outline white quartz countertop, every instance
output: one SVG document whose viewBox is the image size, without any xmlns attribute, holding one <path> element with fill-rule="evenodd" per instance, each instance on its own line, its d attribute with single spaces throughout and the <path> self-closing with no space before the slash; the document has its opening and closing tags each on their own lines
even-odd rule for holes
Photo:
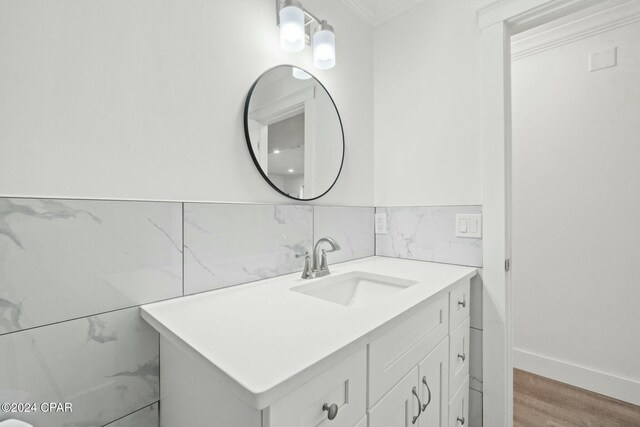
<svg viewBox="0 0 640 427">
<path fill-rule="evenodd" d="M 405 314 L 446 291 L 451 285 L 472 277 L 478 272 L 475 268 L 381 257 L 372 257 L 330 266 L 331 277 L 354 271 L 366 272 L 412 280 L 418 283 L 370 305 L 362 307 L 348 307 L 289 290 L 294 287 L 324 279 L 303 280 L 298 273 L 146 305 L 141 308 L 142 317 L 160 332 L 162 336 L 192 357 L 247 404 L 258 409 L 263 409 L 364 345 L 376 330 L 399 321 Z"/>
</svg>

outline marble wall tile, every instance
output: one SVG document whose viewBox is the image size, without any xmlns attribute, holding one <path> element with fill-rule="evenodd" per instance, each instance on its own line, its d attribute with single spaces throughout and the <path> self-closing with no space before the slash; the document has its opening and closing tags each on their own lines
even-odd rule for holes
<svg viewBox="0 0 640 427">
<path fill-rule="evenodd" d="M 472 266 L 482 266 L 482 239 L 459 238 L 455 237 L 455 214 L 481 214 L 481 206 L 453 206 L 451 207 L 397 207 L 377 208 L 375 212 L 387 214 L 388 233 L 376 235 L 376 255 Z"/>
<path fill-rule="evenodd" d="M 470 388 L 474 389 L 481 392 L 483 391 L 483 354 L 482 356 L 483 348 L 483 331 L 474 328 L 470 328 L 470 363 L 469 367 L 470 383 Z"/>
<path fill-rule="evenodd" d="M 295 255 L 308 250 L 312 243 L 312 234 L 313 208 L 309 206 L 274 205 L 220 204 L 204 204 L 186 203 L 184 209 L 185 222 L 184 227 L 185 254 L 184 258 L 185 294 L 190 294 L 300 271 L 304 264 L 303 258 L 296 259 Z"/>
<path fill-rule="evenodd" d="M 95 201 L 83 200 L 20 199 L 0 198 L 0 334 L 182 295 L 182 216 L 181 203 Z"/>
<path fill-rule="evenodd" d="M 72 402 L 73 413 L 48 414 L 41 412 L 25 414 L 12 414 L 0 413 L 0 420 L 11 418 L 21 419 L 36 426 L 59 427 L 102 426 L 159 400 L 159 335 L 139 316 L 139 308 L 131 308 L 0 336 L 0 402 Z"/>
<path fill-rule="evenodd" d="M 154 404 L 139 410 L 131 414 L 105 426 L 106 427 L 159 427 L 159 412 L 158 403 Z"/>
<path fill-rule="evenodd" d="M 333 237 L 341 246 L 341 251 L 327 253 L 329 264 L 362 258 L 375 255 L 374 216 L 375 209 L 371 207 L 343 207 L 315 206 L 314 211 L 314 241 L 322 237 Z"/>
<path fill-rule="evenodd" d="M 483 393 L 479 392 L 475 390 L 471 389 L 469 399 L 469 418 L 468 427 L 483 427 Z"/>
</svg>

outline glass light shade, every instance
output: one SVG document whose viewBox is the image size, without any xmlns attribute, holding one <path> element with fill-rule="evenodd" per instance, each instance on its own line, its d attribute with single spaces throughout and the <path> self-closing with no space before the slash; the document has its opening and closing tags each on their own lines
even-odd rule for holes
<svg viewBox="0 0 640 427">
<path fill-rule="evenodd" d="M 281 48 L 287 52 L 299 52 L 303 50 L 305 46 L 305 27 L 304 29 L 305 16 L 304 11 L 296 5 L 288 5 L 279 10 L 280 24 L 280 40 Z"/>
<path fill-rule="evenodd" d="M 333 68 L 335 65 L 335 34 L 332 27 L 323 22 L 321 25 L 319 30 L 313 36 L 314 62 L 315 67 L 321 70 L 325 70 Z"/>
<path fill-rule="evenodd" d="M 298 68 L 292 67 L 292 74 L 294 78 L 301 80 L 307 80 L 311 78 L 312 76 L 308 73 L 303 70 Z"/>
</svg>

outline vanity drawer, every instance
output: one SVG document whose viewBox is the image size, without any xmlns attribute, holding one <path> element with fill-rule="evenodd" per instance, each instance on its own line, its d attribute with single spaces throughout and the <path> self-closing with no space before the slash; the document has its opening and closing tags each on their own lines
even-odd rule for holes
<svg viewBox="0 0 640 427">
<path fill-rule="evenodd" d="M 267 422 L 262 424 L 268 427 L 315 427 L 319 426 L 338 427 L 354 427 L 366 414 L 366 346 L 276 402 L 269 407 L 265 416 Z M 322 409 L 325 404 L 329 406 L 335 404 L 339 407 L 336 417 L 332 420 L 328 420 L 328 412 Z"/>
<path fill-rule="evenodd" d="M 469 405 L 469 379 L 467 378 L 456 392 L 449 404 L 449 427 L 460 427 L 468 425 Z"/>
<path fill-rule="evenodd" d="M 466 318 L 463 322 L 450 336 L 449 368 L 450 376 L 449 385 L 450 395 L 453 396 L 463 382 L 467 379 L 469 372 L 469 366 L 470 356 L 469 352 L 470 342 L 470 318 Z"/>
<path fill-rule="evenodd" d="M 369 343 L 369 408 L 373 407 L 381 398 L 443 340 L 448 334 L 448 317 L 449 295 L 445 294 L 397 326 Z"/>
<path fill-rule="evenodd" d="M 466 318 L 470 315 L 470 280 L 466 280 L 451 289 L 450 294 L 450 330 L 452 331 L 456 329 L 462 322 Z"/>
</svg>

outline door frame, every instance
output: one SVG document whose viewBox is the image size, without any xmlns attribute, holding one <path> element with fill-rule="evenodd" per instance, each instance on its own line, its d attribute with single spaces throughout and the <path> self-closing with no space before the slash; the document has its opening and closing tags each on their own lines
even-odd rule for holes
<svg viewBox="0 0 640 427">
<path fill-rule="evenodd" d="M 481 45 L 482 132 L 483 249 L 483 425 L 494 427 L 513 425 L 513 395 L 510 273 L 507 265 L 511 255 L 511 64 L 511 36 L 570 14 L 601 3 L 603 0 L 498 0 L 478 10 L 478 26 L 480 31 Z"/>
</svg>

